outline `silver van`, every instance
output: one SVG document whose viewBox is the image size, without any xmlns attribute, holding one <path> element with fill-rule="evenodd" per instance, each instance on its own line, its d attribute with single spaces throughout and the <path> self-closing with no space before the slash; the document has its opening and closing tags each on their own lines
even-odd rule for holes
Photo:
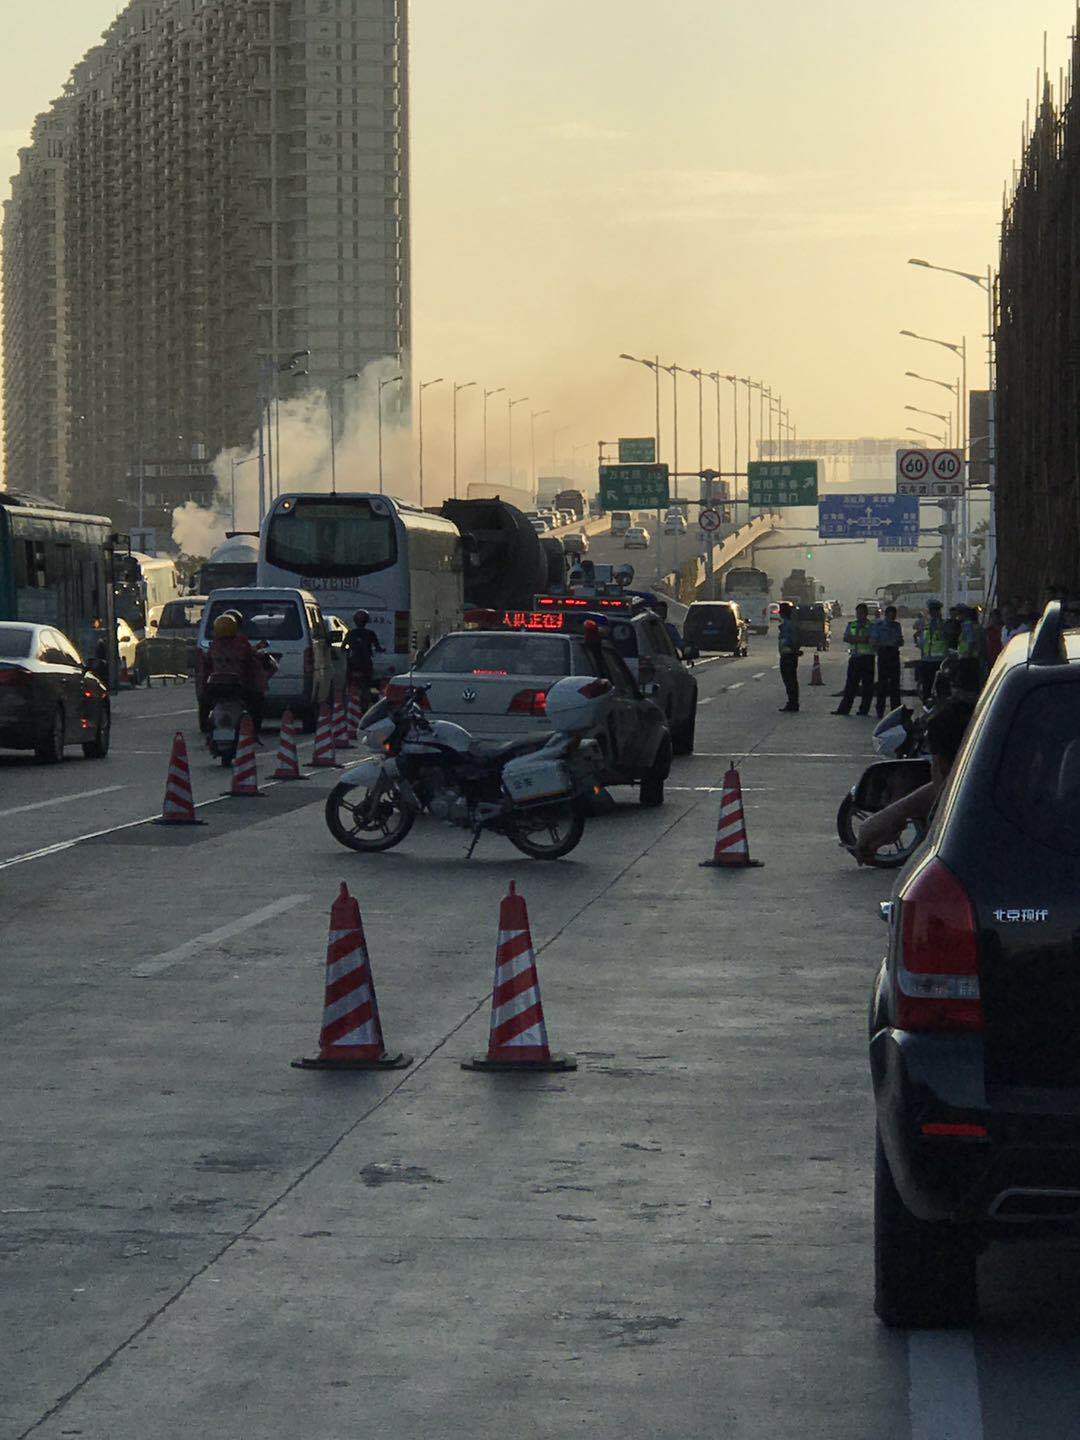
<svg viewBox="0 0 1080 1440">
<path fill-rule="evenodd" d="M 227 610 L 236 610 L 241 616 L 241 631 L 254 646 L 263 641 L 279 667 L 269 683 L 264 707 L 266 715 L 280 715 L 290 708 L 307 730 L 314 729 L 320 705 L 330 698 L 334 680 L 334 664 L 329 632 L 317 600 L 309 591 L 284 588 L 249 587 L 213 590 L 205 603 L 197 641 L 196 683 L 199 694 L 205 677 L 214 621 Z"/>
</svg>

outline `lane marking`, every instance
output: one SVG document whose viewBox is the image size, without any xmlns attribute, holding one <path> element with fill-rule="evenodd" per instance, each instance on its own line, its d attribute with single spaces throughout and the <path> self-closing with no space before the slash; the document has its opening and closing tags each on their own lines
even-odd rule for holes
<svg viewBox="0 0 1080 1440">
<path fill-rule="evenodd" d="M 728 691 L 733 691 L 743 687 L 745 683 L 743 680 L 739 682 L 736 682 L 724 688 Z"/>
<path fill-rule="evenodd" d="M 874 758 L 862 753 L 840 752 L 762 752 L 754 751 L 746 757 L 750 759 L 773 758 L 788 760 L 803 759 L 835 759 L 868 761 Z M 707 752 L 695 751 L 693 758 L 729 758 L 729 752 Z"/>
<path fill-rule="evenodd" d="M 766 677 L 767 672 L 758 672 L 753 675 L 752 679 L 756 681 Z"/>
<path fill-rule="evenodd" d="M 983 1440 L 983 1426 L 974 1340 L 970 1332 L 932 1331 L 911 1331 L 908 1338 L 909 1384 L 909 1412 L 912 1440 Z"/>
<path fill-rule="evenodd" d="M 720 785 L 710 786 L 690 786 L 672 785 L 665 783 L 665 790 L 689 793 L 723 793 L 724 787 Z M 741 786 L 741 793 L 764 793 L 770 791 L 773 787 Z"/>
<path fill-rule="evenodd" d="M 115 792 L 127 788 L 122 784 L 108 786 L 8 808 L 0 811 L 0 819 L 14 815 L 39 810 Z"/>
<path fill-rule="evenodd" d="M 705 697 L 699 700 L 699 707 L 713 703 L 717 697 L 715 696 L 708 696 L 710 697 Z"/>
<path fill-rule="evenodd" d="M 138 978 L 151 978 L 159 975 L 203 949 L 211 947 L 253 928 L 296 907 L 309 899 L 309 894 L 287 896 L 223 926 L 199 936 L 134 967 L 131 973 Z"/>
<path fill-rule="evenodd" d="M 197 706 L 184 709 L 162 712 L 155 712 L 151 714 L 135 715 L 121 715 L 121 718 L 134 721 L 144 721 L 153 720 L 197 713 Z"/>
</svg>

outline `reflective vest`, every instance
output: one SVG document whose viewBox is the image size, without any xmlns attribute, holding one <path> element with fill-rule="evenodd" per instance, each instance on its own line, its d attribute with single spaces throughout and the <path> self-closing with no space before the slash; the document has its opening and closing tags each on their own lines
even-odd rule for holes
<svg viewBox="0 0 1080 1440">
<path fill-rule="evenodd" d="M 872 656 L 874 652 L 870 637 L 871 633 L 871 627 L 868 621 L 862 623 L 853 621 L 848 624 L 845 634 L 845 643 L 849 644 L 851 656 Z"/>
<path fill-rule="evenodd" d="M 942 621 L 927 621 L 920 638 L 920 647 L 922 658 L 926 660 L 943 660 L 947 656 L 949 648 Z"/>
</svg>

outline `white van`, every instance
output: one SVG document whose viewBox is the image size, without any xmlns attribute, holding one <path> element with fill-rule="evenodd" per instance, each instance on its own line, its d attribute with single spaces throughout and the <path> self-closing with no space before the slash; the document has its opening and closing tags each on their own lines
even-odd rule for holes
<svg viewBox="0 0 1080 1440">
<path fill-rule="evenodd" d="M 251 587 L 211 591 L 204 608 L 198 634 L 195 674 L 199 699 L 207 672 L 213 622 L 227 610 L 237 610 L 242 618 L 241 631 L 254 646 L 262 641 L 279 666 L 269 682 L 264 709 L 266 715 L 281 715 L 290 708 L 308 731 L 315 728 L 320 705 L 330 698 L 334 677 L 334 664 L 329 635 L 319 604 L 310 592 L 287 588 Z"/>
<path fill-rule="evenodd" d="M 613 511 L 611 515 L 610 530 L 611 535 L 615 537 L 623 536 L 632 525 L 632 517 L 631 512 Z"/>
</svg>

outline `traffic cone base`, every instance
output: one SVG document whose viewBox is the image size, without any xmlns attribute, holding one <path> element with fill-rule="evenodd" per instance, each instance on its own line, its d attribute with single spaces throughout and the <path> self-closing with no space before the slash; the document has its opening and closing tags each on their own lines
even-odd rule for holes
<svg viewBox="0 0 1080 1440">
<path fill-rule="evenodd" d="M 575 1056 L 551 1052 L 546 1059 L 491 1059 L 486 1054 L 474 1056 L 471 1060 L 461 1062 L 461 1069 L 473 1071 L 488 1071 L 505 1073 L 518 1072 L 531 1072 L 538 1073 L 576 1071 L 579 1065 Z"/>
<path fill-rule="evenodd" d="M 742 868 L 762 868 L 763 862 L 750 859 L 739 775 L 733 761 L 724 776 L 722 796 L 713 856 L 708 860 L 700 863 L 699 868 L 737 869 Z"/>
<path fill-rule="evenodd" d="M 393 1054 L 386 1052 L 374 1059 L 354 1058 L 344 1055 L 326 1058 L 320 1057 L 306 1057 L 297 1059 L 291 1062 L 292 1068 L 308 1070 L 326 1070 L 349 1071 L 374 1070 L 391 1070 L 408 1068 L 413 1062 L 413 1057 L 400 1052 Z"/>
</svg>

